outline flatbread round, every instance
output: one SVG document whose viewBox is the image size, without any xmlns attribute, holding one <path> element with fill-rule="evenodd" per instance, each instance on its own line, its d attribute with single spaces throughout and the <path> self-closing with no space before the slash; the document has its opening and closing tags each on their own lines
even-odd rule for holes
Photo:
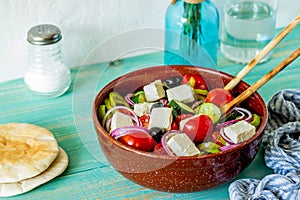
<svg viewBox="0 0 300 200">
<path fill-rule="evenodd" d="M 64 172 L 68 165 L 68 157 L 64 150 L 63 149 L 59 147 L 59 153 L 57 157 L 54 161 L 50 166 L 48 166 L 50 167 L 40 174 L 32 178 L 27 179 L 14 183 L 0 183 L 0 197 L 7 197 L 22 194 L 31 190 L 49 181 L 58 176 L 62 173 Z"/>
<path fill-rule="evenodd" d="M 59 151 L 57 142 L 51 132 L 44 128 L 30 124 L 20 123 L 9 123 L 0 125 L 0 183 L 6 183 L 17 182 L 29 178 L 33 177 L 39 174 L 48 168 L 57 156 Z"/>
</svg>

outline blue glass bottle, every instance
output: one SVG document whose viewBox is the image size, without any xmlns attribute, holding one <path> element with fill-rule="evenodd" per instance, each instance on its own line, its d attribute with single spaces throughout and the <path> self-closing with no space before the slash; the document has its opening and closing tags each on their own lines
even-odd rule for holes
<svg viewBox="0 0 300 200">
<path fill-rule="evenodd" d="M 214 67 L 217 61 L 217 56 L 219 24 L 219 15 L 216 7 L 208 0 L 198 0 L 199 3 L 187 3 L 191 0 L 177 0 L 175 4 L 169 6 L 166 13 L 165 24 L 165 47 L 164 64 L 188 64 L 199 65 L 207 67 Z"/>
</svg>

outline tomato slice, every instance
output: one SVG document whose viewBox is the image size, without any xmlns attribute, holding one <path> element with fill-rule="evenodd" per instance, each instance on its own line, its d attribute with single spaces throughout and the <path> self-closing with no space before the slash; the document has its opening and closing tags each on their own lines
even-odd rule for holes
<svg viewBox="0 0 300 200">
<path fill-rule="evenodd" d="M 229 91 L 226 90 L 221 88 L 216 88 L 208 92 L 207 96 L 205 100 L 205 102 L 209 102 L 214 104 L 220 107 L 221 106 L 233 100 L 234 98 Z"/>
<path fill-rule="evenodd" d="M 134 131 L 132 132 L 127 134 L 119 138 L 119 141 L 129 146 L 139 150 L 150 152 L 152 151 L 155 143 L 154 139 L 148 134 L 145 132 L 138 131 Z"/>
<path fill-rule="evenodd" d="M 199 74 L 186 74 L 183 76 L 182 83 L 183 84 L 189 84 L 192 88 L 197 89 L 207 90 L 208 88 L 206 83 L 203 77 Z"/>
</svg>

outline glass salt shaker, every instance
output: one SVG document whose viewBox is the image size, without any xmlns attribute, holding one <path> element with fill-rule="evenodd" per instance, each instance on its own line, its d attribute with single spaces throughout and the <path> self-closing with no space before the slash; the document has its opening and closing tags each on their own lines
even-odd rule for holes
<svg viewBox="0 0 300 200">
<path fill-rule="evenodd" d="M 71 81 L 70 69 L 65 66 L 62 55 L 60 42 L 62 38 L 61 32 L 59 28 L 53 25 L 45 24 L 32 27 L 28 32 L 27 38 L 28 44 L 28 68 L 27 72 L 24 77 L 24 81 L 27 86 L 31 90 L 35 93 L 43 96 L 52 98 L 57 97 L 65 93 L 68 89 L 70 85 Z"/>
</svg>

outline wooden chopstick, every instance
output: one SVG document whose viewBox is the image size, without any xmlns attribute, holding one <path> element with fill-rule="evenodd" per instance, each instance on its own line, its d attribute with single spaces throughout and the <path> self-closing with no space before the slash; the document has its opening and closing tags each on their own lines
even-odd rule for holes
<svg viewBox="0 0 300 200">
<path fill-rule="evenodd" d="M 231 80 L 224 88 L 224 89 L 229 91 L 233 89 L 243 78 L 246 75 L 266 56 L 272 49 L 278 45 L 278 43 L 284 39 L 300 22 L 300 15 L 298 15 L 294 20 L 281 31 L 278 35 L 273 38 L 270 43 L 269 43 L 261 50 L 259 54 L 258 54 L 241 70 L 236 76 L 236 77 Z"/>
<path fill-rule="evenodd" d="M 247 89 L 238 96 L 228 103 L 223 106 L 222 109 L 222 113 L 226 113 L 233 107 L 237 105 L 246 99 L 256 91 L 262 86 L 266 83 L 291 63 L 297 58 L 300 56 L 300 48 L 299 48 L 291 54 L 290 55 L 289 57 L 284 60 L 260 79 Z"/>
</svg>

